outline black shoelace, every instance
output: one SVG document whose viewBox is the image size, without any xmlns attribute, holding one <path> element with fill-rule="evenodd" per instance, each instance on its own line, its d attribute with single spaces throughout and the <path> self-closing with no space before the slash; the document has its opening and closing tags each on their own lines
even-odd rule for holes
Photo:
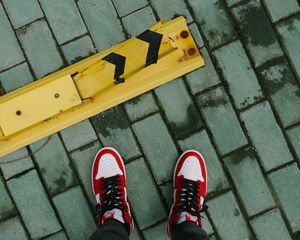
<svg viewBox="0 0 300 240">
<path fill-rule="evenodd" d="M 178 193 L 179 195 L 179 202 L 178 207 L 177 209 L 182 212 L 183 211 L 190 213 L 193 216 L 195 216 L 199 218 L 203 217 L 199 214 L 204 211 L 208 208 L 205 204 L 199 212 L 197 205 L 197 204 L 200 200 L 200 198 L 198 194 L 199 192 L 199 182 L 186 179 L 182 178 L 181 181 L 181 186 L 180 186 L 182 190 Z"/>
<path fill-rule="evenodd" d="M 109 211 L 116 208 L 121 210 L 121 212 L 124 208 L 124 205 L 122 199 L 122 191 L 119 187 L 121 181 L 119 176 L 112 176 L 114 177 L 105 178 L 101 184 L 101 187 L 104 193 L 102 197 L 103 202 L 101 206 L 100 205 L 96 205 L 96 212 L 101 215 L 108 211 Z"/>
</svg>

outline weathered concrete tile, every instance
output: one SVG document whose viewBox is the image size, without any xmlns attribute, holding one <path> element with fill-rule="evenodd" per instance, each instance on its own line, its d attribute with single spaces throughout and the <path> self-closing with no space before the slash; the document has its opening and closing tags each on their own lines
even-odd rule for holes
<svg viewBox="0 0 300 240">
<path fill-rule="evenodd" d="M 10 219 L 6 221 L 0 223 L 0 229 L 1 237 L 2 239 L 13 240 L 27 240 L 28 238 L 22 225 L 19 219 L 19 218 L 15 217 L 17 218 Z"/>
<path fill-rule="evenodd" d="M 259 100 L 263 97 L 262 91 L 255 74 L 252 68 L 249 60 L 240 42 L 236 41 L 219 49 L 214 52 L 216 59 L 225 79 L 228 83 L 230 93 L 234 100 L 235 104 L 237 108 L 243 108 L 254 103 Z"/>
<path fill-rule="evenodd" d="M 138 231 L 136 223 L 134 223 L 134 227 L 135 226 L 133 231 L 131 235 L 130 236 L 130 240 L 143 240 L 139 231 Z"/>
<path fill-rule="evenodd" d="M 172 179 L 173 170 L 178 157 L 178 153 L 171 137 L 164 122 L 159 114 L 154 115 L 133 124 L 133 128 L 136 135 L 144 153 L 149 163 L 154 176 L 157 183 L 160 184 L 169 180 Z"/>
<path fill-rule="evenodd" d="M 168 210 L 170 210 L 173 203 L 173 191 L 174 193 L 173 186 L 173 182 L 170 182 L 163 184 L 159 186 L 159 188 L 165 201 L 166 201 L 168 208 Z"/>
<path fill-rule="evenodd" d="M 203 1 L 199 2 L 198 0 L 188 0 L 196 16 L 197 20 L 201 26 L 208 41 L 210 46 L 212 48 L 230 41 L 236 37 L 236 33 L 233 27 L 232 21 L 228 15 L 226 9 L 227 8 L 223 1 L 217 0 Z"/>
<path fill-rule="evenodd" d="M 142 33 L 143 32 L 157 22 L 156 21 L 153 11 L 149 5 L 148 7 L 144 8 L 133 13 L 123 18 L 122 20 L 125 27 L 130 36 L 135 36 Z"/>
<path fill-rule="evenodd" d="M 159 87 L 154 90 L 156 94 L 167 118 L 170 126 L 174 133 L 177 139 L 181 139 L 185 138 L 198 129 L 202 127 L 202 122 L 201 117 L 190 96 L 183 82 L 182 78 L 170 82 Z"/>
<path fill-rule="evenodd" d="M 0 23 L 1 21 L 0 28 L 1 36 L 0 47 L 0 51 L 2 56 L 6 56 L 0 58 L 0 71 L 2 71 L 6 69 L 23 61 L 24 61 L 24 57 L 20 47 L 14 33 L 12 28 L 8 20 L 2 5 L 0 5 Z"/>
<path fill-rule="evenodd" d="M 238 3 L 242 1 L 243 0 L 226 0 L 227 4 L 229 7 L 233 6 L 233 5 Z"/>
<path fill-rule="evenodd" d="M 161 20 L 170 20 L 177 16 L 182 15 L 186 18 L 186 20 L 188 23 L 193 21 L 193 20 L 187 7 L 184 1 L 180 0 L 150 0 L 150 2 L 152 5 L 156 10 Z"/>
<path fill-rule="evenodd" d="M 39 18 L 43 18 L 43 13 L 38 3 L 38 1 L 34 0 L 2 0 L 3 4 L 15 29 L 16 29 L 29 23 Z"/>
<path fill-rule="evenodd" d="M 9 92 L 28 84 L 32 82 L 33 78 L 29 70 L 27 63 L 23 63 L 10 69 L 0 74 L 0 81 L 6 92 Z"/>
<path fill-rule="evenodd" d="M 139 120 L 141 118 L 147 116 L 147 115 L 158 111 L 159 110 L 154 98 L 151 92 L 148 92 L 133 99 L 126 102 L 124 105 L 130 120 L 133 121 Z"/>
<path fill-rule="evenodd" d="M 38 239 L 60 230 L 61 227 L 58 221 L 52 208 L 38 176 L 36 171 L 34 170 L 18 178 L 13 179 L 7 182 L 8 187 L 11 194 L 14 200 L 22 218 L 26 227 L 29 232 L 32 239 Z"/>
<path fill-rule="evenodd" d="M 243 239 L 248 240 L 253 239 L 247 227 L 246 223 L 244 219 L 234 196 L 231 191 L 227 193 L 222 195 L 208 202 L 210 215 L 217 229 L 223 240 L 239 240 Z"/>
<path fill-rule="evenodd" d="M 203 216 L 202 220 L 202 224 L 203 230 L 205 230 L 208 235 L 210 235 L 214 233 L 213 227 L 212 226 L 206 214 L 202 213 L 201 215 Z"/>
<path fill-rule="evenodd" d="M 211 130 L 216 143 L 219 150 L 221 154 L 225 154 L 234 150 L 242 146 L 247 144 L 247 140 L 245 136 L 235 113 L 231 105 L 228 97 L 225 92 L 223 88 L 218 88 L 197 97 L 197 101 L 199 105 L 207 124 Z"/>
<path fill-rule="evenodd" d="M 64 232 L 61 232 L 57 233 L 53 235 L 51 235 L 51 236 L 44 239 L 45 240 L 67 240 L 67 238 Z"/>
<path fill-rule="evenodd" d="M 194 40 L 195 40 L 196 44 L 197 44 L 198 48 L 202 48 L 204 45 L 203 39 L 196 24 L 197 23 L 192 23 L 194 24 L 190 24 L 189 27 L 190 30 Z"/>
<path fill-rule="evenodd" d="M 125 5 L 123 0 L 113 0 L 114 3 L 118 12 L 121 17 L 130 13 L 134 11 L 147 5 L 148 4 L 147 0 L 127 0 Z"/>
<path fill-rule="evenodd" d="M 85 192 L 86 192 L 90 202 L 94 205 L 96 204 L 95 198 L 93 194 L 91 178 L 91 174 L 93 162 L 97 152 L 101 149 L 101 146 L 99 142 L 96 142 L 82 149 L 74 151 L 71 155 L 71 158 L 79 175 L 80 181 L 83 185 Z"/>
<path fill-rule="evenodd" d="M 288 219 L 293 232 L 300 231 L 300 190 L 299 192 L 300 186 L 300 172 L 298 167 L 295 163 L 289 166 L 277 171 L 270 174 L 269 177 L 274 188 L 281 205 L 281 207 L 284 211 Z"/>
<path fill-rule="evenodd" d="M 33 163 L 30 156 L 29 157 L 28 152 L 26 148 L 22 148 L 12 153 L 0 158 L 0 166 L 3 173 L 4 179 L 8 179 L 16 175 L 17 174 L 27 170 L 34 167 Z M 4 163 L 7 162 L 9 163 Z"/>
<path fill-rule="evenodd" d="M 256 214 L 275 205 L 272 196 L 261 171 L 258 164 L 254 151 L 250 149 L 248 149 L 241 152 L 232 155 L 224 159 L 224 161 L 232 177 L 237 189 L 238 193 L 240 196 L 249 216 Z"/>
<path fill-rule="evenodd" d="M 297 0 L 288 0 L 284 1 L 276 0 L 264 0 L 266 7 L 273 23 L 296 12 L 300 10 Z"/>
<path fill-rule="evenodd" d="M 291 69 L 286 61 L 284 60 L 270 67 L 266 68 L 261 71 L 261 78 L 266 90 L 271 97 L 274 105 L 284 127 L 294 124 L 300 120 L 300 112 L 299 108 L 300 104 L 300 89 L 295 78 Z"/>
<path fill-rule="evenodd" d="M 86 34 L 87 30 L 83 22 L 77 7 L 74 0 L 66 0 L 62 1 L 58 0 L 40 0 L 41 5 L 44 11 L 48 21 L 59 44 L 63 44 L 63 43 L 71 40 L 76 37 Z"/>
<path fill-rule="evenodd" d="M 71 162 L 64 148 L 62 143 L 57 134 L 53 134 L 50 138 L 45 138 L 31 145 L 31 148 L 34 153 L 35 159 L 39 167 L 39 169 L 44 180 L 48 191 L 50 195 L 54 195 L 59 193 L 72 186 L 77 183 L 77 179 L 73 169 L 72 170 Z"/>
<path fill-rule="evenodd" d="M 96 51 L 91 39 L 89 36 L 84 36 L 61 47 L 64 54 L 69 64 L 72 64 L 77 62 L 89 56 L 94 54 Z"/>
<path fill-rule="evenodd" d="M 192 72 L 187 74 L 186 76 L 187 82 L 191 91 L 193 95 L 197 94 L 197 93 L 220 83 L 220 80 L 218 75 L 207 51 L 206 48 L 202 48 L 200 51 L 202 55 L 205 60 L 205 66 Z"/>
<path fill-rule="evenodd" d="M 270 21 L 259 1 L 253 0 L 242 4 L 232 9 L 235 17 L 238 22 L 241 33 L 245 40 L 245 43 L 256 66 L 260 66 L 267 61 L 279 56 L 283 55 L 282 51 L 279 45 L 274 32 Z"/>
<path fill-rule="evenodd" d="M 292 160 L 293 158 L 289 150 L 286 142 L 280 128 L 277 124 L 271 109 L 270 105 L 265 101 L 264 103 L 257 105 L 246 111 L 241 114 L 241 117 L 244 122 L 250 137 L 262 162 L 263 167 L 267 171 L 272 169 L 283 164 Z"/>
<path fill-rule="evenodd" d="M 100 51 L 110 47 L 124 40 L 125 36 L 122 30 L 121 24 L 117 17 L 117 13 L 115 12 L 114 7 L 111 1 L 95 0 L 78 0 L 78 5 L 87 25 L 88 29 L 97 48 L 99 52 Z"/>
<path fill-rule="evenodd" d="M 270 239 L 275 240 L 280 240 L 284 239 L 287 240 L 291 240 L 291 238 L 287 228 L 278 209 L 275 209 L 260 216 L 251 220 L 251 224 L 254 230 L 256 236 L 258 240 Z"/>
<path fill-rule="evenodd" d="M 143 233 L 145 240 L 167 240 L 169 239 L 166 232 L 166 222 L 164 222 L 151 228 L 144 231 L 143 232 Z"/>
<path fill-rule="evenodd" d="M 297 154 L 299 159 L 300 159 L 300 127 L 296 127 L 292 129 L 289 129 L 287 132 L 289 138 L 292 143 L 295 150 Z"/>
<path fill-rule="evenodd" d="M 99 136 L 102 143 L 106 146 L 111 146 L 117 149 L 120 153 L 122 157 L 127 160 L 128 159 L 140 155 L 140 151 L 138 147 L 133 134 L 129 123 L 123 110 L 121 106 L 117 106 L 106 111 L 96 116 L 92 117 L 92 121 Z"/>
<path fill-rule="evenodd" d="M 140 228 L 143 229 L 154 224 L 155 223 L 164 219 L 168 216 L 162 203 L 157 189 L 154 181 L 148 168 L 147 167 L 144 159 L 139 159 L 126 164 L 127 178 L 127 188 L 128 196 L 131 206 L 133 212 L 135 216 L 135 219 Z"/>
<path fill-rule="evenodd" d="M 94 221 L 94 218 L 89 208 L 86 200 L 80 187 L 78 186 L 69 190 L 54 197 L 53 201 L 57 210 L 61 220 L 65 228 L 65 230 L 69 237 L 73 240 L 77 240 L 88 239 L 96 229 L 96 225 Z"/>
<path fill-rule="evenodd" d="M 294 50 L 300 48 L 300 14 L 297 15 L 277 25 L 277 29 L 279 33 L 283 43 L 284 43 L 285 49 L 289 57 L 298 76 L 299 79 L 300 77 L 300 57 L 298 53 L 299 52 Z"/>
<path fill-rule="evenodd" d="M 6 189 L 3 181 L 0 175 L 0 221 L 6 218 L 16 215 L 16 211 L 14 206 Z M 0 232 L 1 234 L 1 230 Z"/>
<path fill-rule="evenodd" d="M 39 20 L 18 30 L 17 34 L 24 49 L 28 59 L 34 71 L 36 76 L 39 78 L 56 70 L 63 66 L 63 62 L 59 53 L 55 42 L 48 27 L 47 23 L 43 20 Z"/>
<path fill-rule="evenodd" d="M 179 141 L 180 148 L 184 151 L 192 149 L 199 151 L 202 155 L 206 163 L 208 178 L 207 193 L 217 192 L 224 189 L 228 188 L 229 186 L 228 182 L 219 160 L 216 153 L 206 132 L 207 131 L 201 131 L 200 133 L 196 133 L 188 138 L 184 140 Z"/>
<path fill-rule="evenodd" d="M 97 136 L 89 120 L 84 120 L 84 121 L 65 129 L 61 131 L 62 138 L 64 142 L 66 147 L 69 152 L 83 146 L 88 144 L 97 140 Z"/>
</svg>

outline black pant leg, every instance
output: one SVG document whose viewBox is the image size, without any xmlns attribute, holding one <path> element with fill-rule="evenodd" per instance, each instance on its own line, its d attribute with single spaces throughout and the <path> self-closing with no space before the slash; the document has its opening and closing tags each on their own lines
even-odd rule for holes
<svg viewBox="0 0 300 240">
<path fill-rule="evenodd" d="M 120 222 L 116 220 L 106 221 L 101 227 L 99 227 L 96 231 L 90 238 L 90 240 L 129 240 L 129 236 L 126 228 L 125 225 Z"/>
<path fill-rule="evenodd" d="M 177 224 L 179 225 L 173 227 L 172 238 L 172 240 L 209 240 L 209 237 L 205 231 L 201 228 L 195 224 L 190 222 L 184 222 L 180 224 Z"/>
</svg>

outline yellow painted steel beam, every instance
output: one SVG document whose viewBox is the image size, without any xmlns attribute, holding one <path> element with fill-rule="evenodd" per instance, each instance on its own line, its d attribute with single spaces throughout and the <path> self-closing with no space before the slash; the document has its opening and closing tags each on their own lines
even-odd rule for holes
<svg viewBox="0 0 300 240">
<path fill-rule="evenodd" d="M 198 68 L 204 66 L 204 60 L 199 52 L 183 17 L 179 17 L 167 23 L 159 22 L 137 37 L 133 38 L 66 68 L 43 78 L 17 90 L 0 97 L 0 157 L 63 129 L 139 95 Z"/>
</svg>

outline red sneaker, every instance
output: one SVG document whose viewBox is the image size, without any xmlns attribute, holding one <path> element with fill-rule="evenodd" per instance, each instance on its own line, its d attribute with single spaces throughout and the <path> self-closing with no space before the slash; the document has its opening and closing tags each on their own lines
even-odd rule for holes
<svg viewBox="0 0 300 240">
<path fill-rule="evenodd" d="M 98 227 L 100 226 L 105 222 L 109 220 L 117 220 L 126 225 L 129 235 L 133 230 L 133 219 L 131 215 L 130 208 L 127 200 L 126 185 L 126 174 L 124 165 L 121 157 L 119 153 L 113 148 L 105 147 L 100 150 L 96 155 L 93 165 L 92 170 L 92 186 L 94 195 L 97 203 L 96 210 L 99 215 Z"/>
<path fill-rule="evenodd" d="M 190 150 L 183 153 L 180 157 L 175 168 L 173 181 L 174 191 L 174 202 L 172 206 L 167 224 L 167 233 L 169 237 L 171 237 L 172 229 L 175 225 L 188 221 L 194 223 L 200 227 L 202 227 L 202 223 L 200 213 L 202 209 L 207 187 L 207 174 L 205 162 L 202 156 L 198 151 Z"/>
</svg>

